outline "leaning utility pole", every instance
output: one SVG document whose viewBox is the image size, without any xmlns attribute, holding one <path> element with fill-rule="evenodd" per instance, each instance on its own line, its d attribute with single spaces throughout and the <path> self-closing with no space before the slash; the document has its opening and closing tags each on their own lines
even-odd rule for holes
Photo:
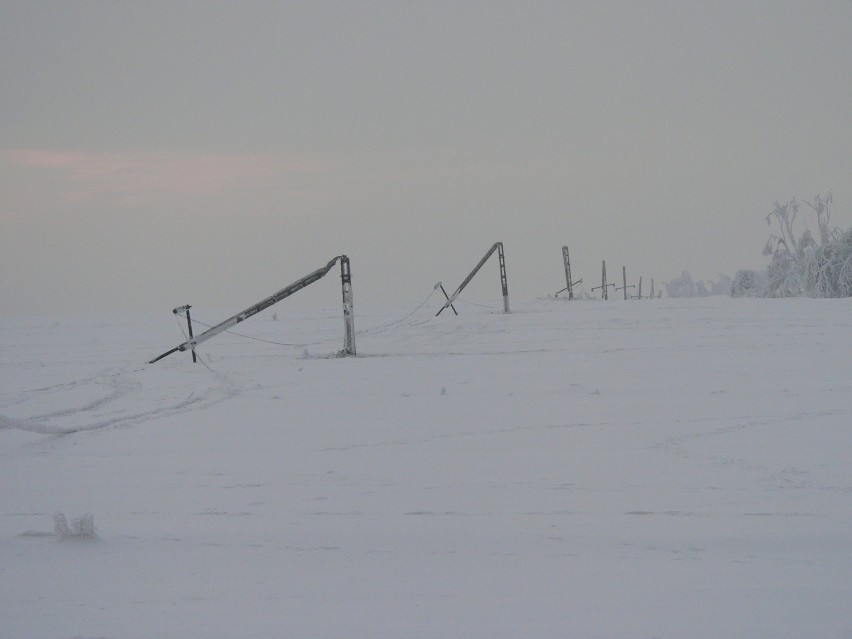
<svg viewBox="0 0 852 639">
<path fill-rule="evenodd" d="M 567 246 L 562 247 L 563 260 L 565 272 L 568 295 L 569 300 L 573 300 L 573 287 L 569 254 L 569 250 Z"/>
<path fill-rule="evenodd" d="M 563 246 L 562 249 L 566 280 L 566 287 L 556 292 L 554 297 L 558 296 L 561 292 L 568 290 L 569 294 L 568 300 L 572 300 L 574 296 L 572 287 L 583 282 L 582 278 L 576 281 L 572 281 L 570 262 L 568 250 L 568 246 Z"/>
<path fill-rule="evenodd" d="M 507 280 L 504 252 L 502 242 L 496 242 L 486 253 L 452 295 L 448 297 L 446 302 L 436 314 L 436 316 L 440 315 L 445 309 L 452 306 L 458 296 L 473 278 L 493 253 L 497 250 L 499 264 L 501 284 L 504 304 L 504 312 L 509 314 L 509 306 Z"/>
</svg>

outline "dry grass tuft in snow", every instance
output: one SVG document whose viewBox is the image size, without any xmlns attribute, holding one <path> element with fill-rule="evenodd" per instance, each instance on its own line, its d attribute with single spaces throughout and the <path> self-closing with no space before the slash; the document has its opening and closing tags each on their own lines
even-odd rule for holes
<svg viewBox="0 0 852 639">
<path fill-rule="evenodd" d="M 55 535 L 61 539 L 93 540 L 97 538 L 95 531 L 93 520 L 93 515 L 87 514 L 73 520 L 69 526 L 64 514 L 60 512 L 53 516 Z"/>
</svg>

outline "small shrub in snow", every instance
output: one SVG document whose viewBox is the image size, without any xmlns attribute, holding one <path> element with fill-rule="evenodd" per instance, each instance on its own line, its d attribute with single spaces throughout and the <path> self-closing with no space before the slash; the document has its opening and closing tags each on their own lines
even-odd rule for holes
<svg viewBox="0 0 852 639">
<path fill-rule="evenodd" d="M 731 295 L 735 297 L 762 297 L 765 284 L 765 275 L 755 270 L 740 270 L 735 275 L 731 288 Z"/>
<path fill-rule="evenodd" d="M 64 514 L 60 512 L 55 514 L 53 518 L 55 534 L 61 539 L 74 539 L 89 540 L 97 538 L 96 537 L 92 514 L 87 514 L 73 520 L 69 526 Z"/>
</svg>

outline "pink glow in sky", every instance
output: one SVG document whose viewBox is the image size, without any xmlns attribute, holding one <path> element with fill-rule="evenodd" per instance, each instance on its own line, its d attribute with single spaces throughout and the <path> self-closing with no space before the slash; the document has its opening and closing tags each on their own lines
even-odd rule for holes
<svg viewBox="0 0 852 639">
<path fill-rule="evenodd" d="M 568 244 L 576 277 L 595 278 L 603 259 L 632 276 L 665 281 L 687 270 L 698 280 L 765 266 L 766 216 L 774 202 L 834 192 L 833 223 L 846 229 L 852 209 L 852 126 L 847 106 L 852 103 L 852 3 L 839 1 L 717 3 L 594 1 L 362 3 L 333 0 L 321 2 L 178 3 L 154 0 L 132 3 L 0 2 L 0 313 L 108 307 L 164 308 L 189 301 L 224 305 L 246 303 L 343 252 L 353 259 L 359 304 L 419 300 L 440 280 L 460 279 L 495 241 L 505 243 L 512 297 L 538 297 L 561 288 L 561 247 Z M 477 300 L 494 295 L 491 281 Z"/>
<path fill-rule="evenodd" d="M 217 154 L 102 153 L 48 149 L 17 149 L 4 152 L 5 162 L 12 166 L 55 173 L 58 183 L 57 190 L 64 204 L 76 203 L 100 196 L 107 196 L 125 205 L 144 204 L 164 195 L 179 195 L 191 197 L 204 197 L 227 191 L 237 191 L 274 183 L 290 174 L 322 171 L 322 165 L 319 161 L 288 158 L 276 155 L 252 154 L 235 155 Z"/>
</svg>

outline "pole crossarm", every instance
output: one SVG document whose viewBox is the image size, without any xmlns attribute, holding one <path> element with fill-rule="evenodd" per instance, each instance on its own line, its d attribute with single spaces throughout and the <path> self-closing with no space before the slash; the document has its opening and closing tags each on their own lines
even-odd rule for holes
<svg viewBox="0 0 852 639">
<path fill-rule="evenodd" d="M 609 287 L 614 287 L 617 285 L 614 283 L 607 283 L 606 266 L 605 259 L 602 262 L 602 278 L 600 287 L 594 287 L 590 290 L 594 291 L 597 290 L 602 290 L 602 299 L 607 300 L 608 298 L 608 291 Z"/>
<path fill-rule="evenodd" d="M 436 290 L 440 289 L 445 297 L 448 301 L 450 298 L 443 286 L 442 282 L 439 281 L 434 288 Z M 453 311 L 455 315 L 459 315 L 452 303 L 450 303 L 450 307 Z"/>
<path fill-rule="evenodd" d="M 347 322 L 347 335 L 344 350 L 348 354 L 354 354 L 354 346 L 350 330 L 351 310 L 351 280 L 349 272 L 349 259 L 344 255 L 334 257 L 324 266 L 306 275 L 279 291 L 203 332 L 196 336 L 192 337 L 174 348 L 148 362 L 153 363 L 177 351 L 193 350 L 199 344 L 223 332 L 315 282 L 323 278 L 337 262 L 341 262 L 344 296 L 344 312 Z"/>
<path fill-rule="evenodd" d="M 490 248 L 452 295 L 449 296 L 446 302 L 436 314 L 436 316 L 440 315 L 443 311 L 452 306 L 456 299 L 462 291 L 469 283 L 495 251 L 498 251 L 500 270 L 501 284 L 504 301 L 504 308 L 505 312 L 509 313 L 508 300 L 508 293 L 507 280 L 505 266 L 505 260 L 502 242 L 495 242 Z"/>
<path fill-rule="evenodd" d="M 571 287 L 576 286 L 582 283 L 584 279 L 580 279 L 571 283 Z M 553 296 L 557 296 L 561 293 L 569 289 L 566 285 L 566 287 L 557 291 Z M 569 300 L 573 298 L 569 296 Z"/>
</svg>

